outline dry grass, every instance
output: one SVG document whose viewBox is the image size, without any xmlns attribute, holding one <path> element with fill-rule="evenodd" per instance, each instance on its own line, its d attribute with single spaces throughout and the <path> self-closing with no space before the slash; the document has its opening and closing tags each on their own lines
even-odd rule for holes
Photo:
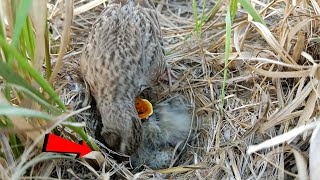
<svg viewBox="0 0 320 180">
<path fill-rule="evenodd" d="M 158 99 L 163 99 L 175 93 L 182 94 L 192 107 L 193 131 L 196 135 L 187 146 L 187 150 L 181 159 L 176 162 L 174 167 L 162 170 L 146 169 L 138 173 L 132 173 L 125 165 L 116 163 L 104 151 L 103 156 L 98 152 L 92 155 L 93 161 L 76 160 L 69 156 L 43 153 L 36 155 L 40 150 L 33 147 L 19 159 L 19 164 L 11 157 L 10 152 L 4 152 L 9 159 L 0 158 L 1 179 L 8 179 L 19 175 L 25 178 L 75 178 L 107 179 L 114 174 L 122 175 L 124 179 L 150 179 L 154 178 L 185 179 L 319 179 L 320 175 L 318 170 L 319 164 L 319 114 L 320 75 L 319 66 L 319 29 L 320 8 L 317 0 L 283 1 L 264 0 L 252 2 L 267 24 L 267 27 L 253 21 L 243 9 L 239 9 L 232 27 L 232 37 L 224 101 L 223 107 L 219 106 L 223 81 L 225 38 L 225 18 L 227 5 L 222 3 L 202 27 L 203 33 L 200 37 L 194 30 L 195 26 L 192 2 L 187 0 L 161 0 L 156 3 L 165 40 L 166 58 L 173 72 L 178 77 L 170 79 L 170 84 L 162 84 Z M 65 37 L 64 23 L 66 11 L 61 0 L 55 2 L 49 1 L 49 20 L 52 31 L 51 58 L 53 63 L 63 61 L 66 68 L 77 64 L 83 44 L 95 19 L 104 8 L 106 0 L 97 0 L 93 1 L 75 0 L 73 18 L 70 34 L 70 42 L 60 40 Z M 69 69 L 62 71 L 59 78 L 70 75 L 72 81 L 59 81 L 54 85 L 59 89 L 72 89 L 73 82 L 79 82 L 78 76 Z M 84 99 L 83 91 L 62 91 L 61 96 L 66 104 Z M 203 0 L 198 0 L 197 13 L 208 13 L 215 4 L 209 0 L 205 10 L 202 6 Z M 88 110 L 78 116 L 86 119 L 95 118 L 94 111 Z M 6 136 L 0 136 L 3 150 L 10 149 L 2 142 L 6 142 Z M 66 44 L 68 43 L 68 53 L 62 58 L 61 52 Z M 27 173 L 13 173 L 22 167 L 26 167 Z M 67 117 L 63 116 L 56 120 L 60 123 Z M 33 143 L 26 140 L 25 145 Z M 65 131 L 66 137 L 71 135 Z"/>
</svg>

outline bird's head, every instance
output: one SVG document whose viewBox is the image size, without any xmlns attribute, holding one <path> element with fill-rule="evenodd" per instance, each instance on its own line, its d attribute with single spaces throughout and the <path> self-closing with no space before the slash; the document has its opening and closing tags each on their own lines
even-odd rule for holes
<svg viewBox="0 0 320 180">
<path fill-rule="evenodd" d="M 135 109 L 134 105 L 110 104 L 106 106 L 104 105 L 100 105 L 99 109 L 101 116 L 103 126 L 101 131 L 101 135 L 105 143 L 111 150 L 128 155 L 132 155 L 140 145 L 142 140 L 142 126 L 141 121 L 136 110 Z"/>
</svg>

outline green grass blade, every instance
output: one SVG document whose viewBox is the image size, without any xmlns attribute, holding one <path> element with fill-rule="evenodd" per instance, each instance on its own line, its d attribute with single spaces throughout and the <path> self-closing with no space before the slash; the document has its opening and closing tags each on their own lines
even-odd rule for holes
<svg viewBox="0 0 320 180">
<path fill-rule="evenodd" d="M 16 16 L 15 15 L 14 27 L 11 44 L 15 47 L 17 48 L 18 46 L 22 31 L 28 15 L 30 9 L 32 4 L 32 0 L 22 0 L 21 2 L 20 0 L 19 6 L 18 8 L 13 10 L 13 12 Z M 12 66 L 13 64 L 13 57 L 11 53 L 7 54 L 7 59 L 6 59 L 9 65 Z M 19 1 L 11 1 L 11 2 L 13 6 L 11 7 L 17 7 L 17 2 Z M 17 12 L 19 13 L 14 13 Z"/>
<path fill-rule="evenodd" d="M 5 29 L 4 28 L 2 22 L 3 22 L 1 18 L 1 15 L 0 17 L 0 38 L 2 39 L 6 39 Z M 8 56 L 8 53 L 3 49 L 2 49 L 5 60 L 7 60 Z M 2 55 L 0 52 L 0 58 L 2 58 L 1 55 Z"/>
<path fill-rule="evenodd" d="M 59 115 L 61 112 L 54 106 L 48 103 L 46 99 L 43 96 L 39 97 L 36 93 L 35 95 L 33 92 L 26 88 L 22 86 L 14 84 L 9 84 L 11 88 L 12 87 L 15 88 L 17 91 L 22 92 L 28 97 L 32 98 L 35 101 L 39 104 L 44 108 L 46 109 L 52 113 L 56 115 Z"/>
<path fill-rule="evenodd" d="M 84 129 L 80 127 L 70 126 L 66 126 L 68 127 L 79 135 L 88 145 L 92 150 L 99 151 L 99 148 L 98 147 L 94 142 L 90 141 L 88 136 L 84 130 Z M 76 120 L 70 120 L 74 122 Z"/>
<path fill-rule="evenodd" d="M 35 88 L 30 85 L 29 82 L 28 82 L 24 79 L 18 74 L 12 70 L 13 69 L 9 67 L 8 64 L 7 64 L 0 60 L 0 76 L 2 76 L 4 80 L 5 80 L 9 83 L 18 85 L 27 89 L 31 92 L 39 97 L 43 98 L 44 99 L 43 95 Z"/>
<path fill-rule="evenodd" d="M 45 47 L 46 45 L 45 49 L 46 53 L 45 51 L 45 56 L 46 72 L 46 76 L 47 80 L 49 80 L 51 76 L 52 70 L 50 58 L 50 54 L 49 49 L 50 49 L 49 44 L 49 34 L 48 23 L 46 23 L 45 38 L 44 36 L 45 42 Z"/>
<path fill-rule="evenodd" d="M 246 11 L 253 17 L 254 21 L 259 22 L 266 26 L 266 23 L 265 22 L 259 14 L 250 3 L 251 2 L 249 2 L 246 0 L 238 0 L 239 2 Z"/>
<path fill-rule="evenodd" d="M 197 7 L 196 0 L 192 0 L 192 5 L 194 13 L 194 20 L 196 25 L 195 29 L 198 35 L 198 32 L 199 28 L 198 30 L 199 26 L 198 18 Z"/>
<path fill-rule="evenodd" d="M 23 0 L 19 2 L 21 3 L 20 4 L 16 12 L 19 12 L 15 14 L 17 15 L 16 16 L 14 28 L 12 39 L 12 45 L 15 47 L 17 47 L 20 37 L 21 32 L 26 21 L 30 9 L 32 4 L 32 0 Z"/>
<path fill-rule="evenodd" d="M 4 87 L 5 94 L 4 94 L 6 99 L 10 99 L 11 97 L 11 89 L 9 85 L 7 84 L 5 84 L 5 89 Z"/>
<path fill-rule="evenodd" d="M 20 36 L 20 40 L 19 47 L 16 48 L 19 49 L 20 54 L 24 56 L 23 57 L 27 58 L 28 56 L 27 54 L 28 52 L 26 48 L 27 48 L 26 45 L 26 43 L 24 42 L 28 41 L 24 38 L 26 38 L 26 30 L 25 26 L 24 26 L 21 32 Z"/>
<path fill-rule="evenodd" d="M 201 23 L 200 21 L 201 26 L 205 23 L 216 9 L 218 7 L 222 0 L 218 0 L 217 2 L 207 15 L 203 18 L 201 18 Z M 196 5 L 196 1 L 193 1 L 193 7 L 195 19 L 196 26 L 193 31 L 197 32 L 198 33 L 199 29 L 198 27 L 199 25 L 197 12 Z M 191 32 L 186 36 L 184 37 L 184 41 L 185 41 L 191 37 L 192 33 Z M 175 50 L 173 49 L 168 52 L 166 52 L 166 55 L 170 54 L 170 53 Z M 202 33 L 197 35 L 200 35 L 201 36 L 203 32 L 200 32 Z"/>
<path fill-rule="evenodd" d="M 20 147 L 22 146 L 18 144 L 16 135 L 12 134 L 13 135 L 9 135 L 9 138 L 10 146 L 13 152 L 15 158 L 18 159 L 20 157 L 21 153 L 19 149 L 19 147 Z"/>
<path fill-rule="evenodd" d="M 2 19 L 0 15 L 0 37 L 3 38 L 5 37 L 5 31 L 2 23 Z"/>
<path fill-rule="evenodd" d="M 24 29 L 25 33 L 24 31 L 24 37 L 25 41 L 24 41 L 29 57 L 31 57 L 32 62 L 33 61 L 35 48 L 35 44 L 34 39 L 35 39 L 32 26 L 30 18 L 27 18 L 27 19 Z"/>
<path fill-rule="evenodd" d="M 235 16 L 236 16 L 238 5 L 238 0 L 231 0 L 230 9 L 231 16 L 231 20 L 233 21 Z"/>
<path fill-rule="evenodd" d="M 217 1 L 213 8 L 209 11 L 208 15 L 204 16 L 206 17 L 201 20 L 202 22 L 201 21 L 202 24 L 207 21 L 212 14 L 214 12 L 221 2 L 221 0 Z"/>
<path fill-rule="evenodd" d="M 21 55 L 16 49 L 9 45 L 7 43 L 4 39 L 0 38 L 0 46 L 6 51 L 14 56 L 18 62 L 19 66 L 21 67 L 29 73 L 32 78 L 42 87 L 55 102 L 64 110 L 66 109 L 65 105 L 62 102 L 57 94 L 51 86 L 42 76 L 42 75 L 32 68 L 32 67 L 28 62 L 28 60 Z"/>
<path fill-rule="evenodd" d="M 203 24 L 205 21 L 202 20 L 205 18 L 204 12 L 205 14 L 206 4 L 206 0 L 204 0 L 203 3 L 203 10 L 201 16 L 200 22 L 199 23 L 199 27 L 201 31 Z"/>
<path fill-rule="evenodd" d="M 225 59 L 224 76 L 223 83 L 221 91 L 220 102 L 220 107 L 222 108 L 224 104 L 225 91 L 227 76 L 228 68 L 227 68 L 229 61 L 230 46 L 231 38 L 231 27 L 232 23 L 230 9 L 228 8 L 226 16 L 226 30 L 225 47 Z"/>
<path fill-rule="evenodd" d="M 49 115 L 46 113 L 33 110 L 30 109 L 17 107 L 9 105 L 0 105 L 0 115 L 5 116 L 18 116 L 27 117 L 40 118 L 45 120 L 49 120 L 50 121 L 54 119 L 54 117 Z"/>
<path fill-rule="evenodd" d="M 21 144 L 18 144 L 16 135 L 14 134 L 10 134 L 9 136 L 9 140 L 10 146 L 13 152 L 15 158 L 17 159 L 19 158 L 21 154 L 19 148 L 19 147 L 21 148 L 22 147 Z M 2 118 L 4 119 L 0 118 L 0 128 L 13 128 L 14 126 L 9 118 L 5 117 Z"/>
</svg>

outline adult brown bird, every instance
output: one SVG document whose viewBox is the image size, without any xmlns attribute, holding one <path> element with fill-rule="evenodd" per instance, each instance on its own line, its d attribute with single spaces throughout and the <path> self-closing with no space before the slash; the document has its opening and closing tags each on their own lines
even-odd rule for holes
<svg viewBox="0 0 320 180">
<path fill-rule="evenodd" d="M 108 147 L 115 151 L 130 155 L 139 147 L 142 137 L 142 126 L 136 110 L 134 101 L 137 95 L 144 89 L 153 85 L 164 72 L 166 65 L 164 58 L 164 50 L 162 44 L 162 37 L 156 10 L 152 0 L 113 0 L 106 8 L 95 23 L 86 43 L 83 50 L 80 63 L 82 76 L 89 87 L 91 94 L 94 98 L 101 116 L 103 126 L 101 131 L 101 135 Z"/>
</svg>

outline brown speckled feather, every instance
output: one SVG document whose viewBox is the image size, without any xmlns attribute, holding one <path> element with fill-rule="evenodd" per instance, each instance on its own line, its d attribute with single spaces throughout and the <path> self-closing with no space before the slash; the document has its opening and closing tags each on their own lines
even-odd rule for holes
<svg viewBox="0 0 320 180">
<path fill-rule="evenodd" d="M 82 75 L 89 87 L 92 95 L 95 99 L 102 118 L 102 122 L 103 126 L 101 134 L 108 146 L 113 150 L 127 154 L 132 154 L 140 144 L 142 135 L 141 123 L 135 110 L 134 101 L 135 97 L 145 88 L 152 85 L 163 72 L 165 68 L 164 51 L 161 43 L 162 39 L 158 18 L 153 4 L 151 0 L 113 0 L 107 7 L 95 23 L 86 43 L 83 50 L 80 63 Z"/>
</svg>

